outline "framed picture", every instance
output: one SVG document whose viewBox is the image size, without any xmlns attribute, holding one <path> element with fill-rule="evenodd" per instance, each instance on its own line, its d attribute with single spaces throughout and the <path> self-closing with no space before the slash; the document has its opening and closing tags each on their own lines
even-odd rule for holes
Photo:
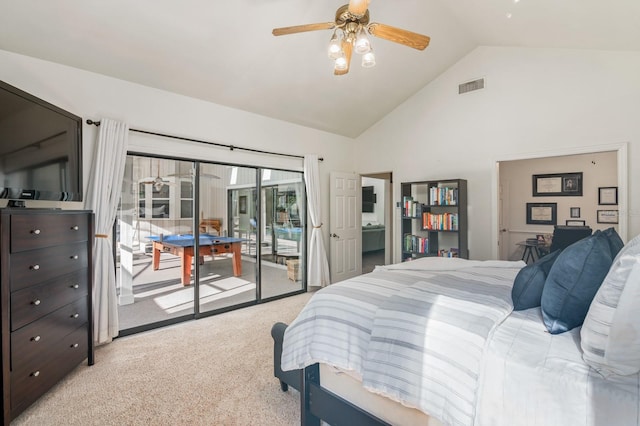
<svg viewBox="0 0 640 426">
<path fill-rule="evenodd" d="M 603 223 L 618 224 L 619 219 L 619 215 L 618 210 L 597 210 L 597 223 Z"/>
<path fill-rule="evenodd" d="M 573 219 L 571 220 L 566 220 L 566 226 L 586 226 L 586 224 L 585 220 L 577 220 Z"/>
<path fill-rule="evenodd" d="M 570 217 L 573 218 L 579 218 L 580 216 L 580 208 L 578 207 L 571 207 L 570 210 Z"/>
<path fill-rule="evenodd" d="M 557 203 L 526 203 L 526 223 L 530 224 L 557 225 Z"/>
<path fill-rule="evenodd" d="M 575 172 L 573 173 L 541 174 L 537 175 L 533 175 L 533 196 L 583 196 L 583 172 Z"/>
<path fill-rule="evenodd" d="M 618 205 L 618 187 L 599 187 L 598 200 L 598 205 Z"/>
<path fill-rule="evenodd" d="M 247 196 L 245 195 L 241 195 L 243 196 L 239 196 L 239 213 L 242 214 L 246 214 L 247 212 Z"/>
</svg>

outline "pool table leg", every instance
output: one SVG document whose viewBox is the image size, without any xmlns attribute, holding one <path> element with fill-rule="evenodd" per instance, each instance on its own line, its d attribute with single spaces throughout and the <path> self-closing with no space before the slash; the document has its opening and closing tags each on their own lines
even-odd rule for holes
<svg viewBox="0 0 640 426">
<path fill-rule="evenodd" d="M 242 275 L 241 251 L 241 244 L 239 243 L 233 243 L 232 245 L 233 259 L 233 270 L 234 276 L 238 277 Z"/>
<path fill-rule="evenodd" d="M 191 272 L 191 268 L 193 259 L 193 255 L 188 253 L 183 252 L 181 264 L 182 268 L 182 282 L 183 286 L 189 286 L 190 284 Z"/>
<path fill-rule="evenodd" d="M 160 250 L 158 247 L 157 249 L 154 241 L 153 254 L 153 270 L 155 271 L 159 269 L 160 255 Z"/>
</svg>

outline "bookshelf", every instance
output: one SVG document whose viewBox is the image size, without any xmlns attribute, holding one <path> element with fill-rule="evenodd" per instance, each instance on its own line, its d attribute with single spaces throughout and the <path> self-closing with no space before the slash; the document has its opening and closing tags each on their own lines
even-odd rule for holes
<svg viewBox="0 0 640 426">
<path fill-rule="evenodd" d="M 467 181 L 462 179 L 441 180 L 401 183 L 401 205 L 402 217 L 401 232 L 402 262 L 420 257 L 435 256 L 469 258 L 467 230 Z"/>
</svg>

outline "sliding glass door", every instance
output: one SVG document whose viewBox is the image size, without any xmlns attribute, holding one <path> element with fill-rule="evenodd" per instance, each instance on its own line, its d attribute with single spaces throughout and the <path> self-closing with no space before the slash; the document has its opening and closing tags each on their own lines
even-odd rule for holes
<svg viewBox="0 0 640 426">
<path fill-rule="evenodd" d="M 116 249 L 118 280 L 119 316 L 121 330 L 194 314 L 193 277 L 191 271 L 190 256 L 193 245 L 189 246 L 187 236 L 193 235 L 194 197 L 192 171 L 192 162 L 168 159 L 127 156 L 125 176 L 116 230 L 118 234 Z M 176 238 L 186 236 L 180 241 Z"/>
<path fill-rule="evenodd" d="M 305 243 L 306 216 L 303 173 L 278 170 L 263 169 L 261 177 L 261 234 L 263 241 L 262 257 L 260 262 L 263 281 L 261 296 L 266 299 L 301 290 L 303 286 L 304 267 L 306 258 Z"/>
<path fill-rule="evenodd" d="M 202 243 L 199 250 L 205 253 L 204 260 L 199 266 L 199 311 L 205 313 L 257 301 L 257 281 L 255 256 L 256 244 L 255 231 L 256 201 L 255 203 L 257 169 L 237 166 L 226 166 L 204 163 L 200 163 L 199 197 L 200 211 L 200 231 L 212 245 L 208 247 Z M 233 198 L 229 199 L 229 194 L 234 194 Z M 236 193 L 231 188 L 238 188 Z M 215 230 L 214 223 L 219 225 Z"/>
<path fill-rule="evenodd" d="M 306 290 L 304 273 L 306 238 L 306 203 L 302 173 L 186 160 L 128 155 L 120 207 L 115 228 L 120 330 L 125 334 L 250 304 Z"/>
</svg>

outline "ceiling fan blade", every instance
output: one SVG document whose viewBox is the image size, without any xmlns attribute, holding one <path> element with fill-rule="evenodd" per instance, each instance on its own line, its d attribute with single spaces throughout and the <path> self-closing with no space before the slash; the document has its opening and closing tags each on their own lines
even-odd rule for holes
<svg viewBox="0 0 640 426">
<path fill-rule="evenodd" d="M 411 47 L 418 50 L 424 50 L 429 45 L 430 37 L 402 29 L 379 23 L 371 23 L 368 27 L 369 33 L 377 37 L 401 44 Z"/>
<path fill-rule="evenodd" d="M 370 0 L 350 0 L 349 2 L 348 9 L 349 13 L 358 17 L 363 16 L 366 12 L 369 6 Z"/>
<path fill-rule="evenodd" d="M 298 33 L 311 31 L 331 29 L 335 28 L 335 22 L 326 22 L 328 23 L 323 23 L 309 24 L 294 26 L 278 28 L 273 29 L 272 33 L 274 36 L 278 36 Z"/>
<path fill-rule="evenodd" d="M 346 60 L 347 65 L 345 69 L 339 70 L 338 69 L 334 70 L 334 74 L 337 75 L 344 75 L 348 73 L 349 72 L 350 64 L 352 56 L 352 51 L 353 47 L 352 43 L 347 41 L 343 39 L 341 44 L 343 52 L 344 52 Z"/>
</svg>

